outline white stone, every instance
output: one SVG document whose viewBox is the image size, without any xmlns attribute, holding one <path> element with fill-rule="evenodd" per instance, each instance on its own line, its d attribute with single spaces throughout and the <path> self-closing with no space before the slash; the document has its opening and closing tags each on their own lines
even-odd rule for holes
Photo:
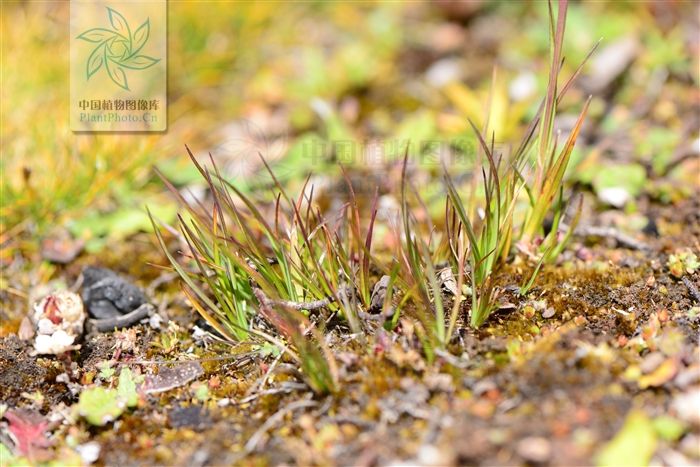
<svg viewBox="0 0 700 467">
<path fill-rule="evenodd" d="M 97 442 L 93 441 L 76 446 L 76 450 L 79 454 L 81 456 L 81 460 L 86 464 L 91 464 L 98 460 L 101 449 L 101 445 Z"/>
<path fill-rule="evenodd" d="M 462 73 L 462 68 L 460 63 L 454 59 L 448 58 L 446 59 L 438 60 L 430 66 L 426 72 L 426 81 L 432 86 L 438 88 L 442 87 L 452 82 L 458 81 L 461 77 Z"/>
<path fill-rule="evenodd" d="M 619 187 L 609 187 L 601 190 L 598 194 L 598 198 L 602 201 L 608 204 L 617 208 L 622 208 L 631 199 L 631 195 L 625 188 Z"/>
</svg>

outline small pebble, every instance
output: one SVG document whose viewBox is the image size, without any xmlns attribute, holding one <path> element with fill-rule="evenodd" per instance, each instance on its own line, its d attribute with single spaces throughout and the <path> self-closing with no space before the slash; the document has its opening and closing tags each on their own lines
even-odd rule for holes
<svg viewBox="0 0 700 467">
<path fill-rule="evenodd" d="M 542 313 L 542 317 L 546 319 L 553 318 L 551 317 L 555 316 L 555 311 L 553 307 L 549 307 Z"/>
<path fill-rule="evenodd" d="M 201 406 L 195 405 L 189 406 L 181 406 L 173 408 L 168 414 L 169 425 L 173 428 L 188 428 L 198 430 L 208 427 L 211 423 L 211 419 L 207 410 Z"/>
<path fill-rule="evenodd" d="M 625 36 L 611 43 L 600 50 L 596 53 L 590 65 L 590 73 L 582 78 L 582 83 L 587 91 L 594 94 L 601 93 L 614 83 L 617 78 L 625 72 L 625 71 L 638 55 L 642 49 L 636 37 L 632 36 Z"/>
<path fill-rule="evenodd" d="M 452 59 L 442 59 L 432 64 L 426 72 L 426 81 L 432 86 L 438 88 L 442 87 L 450 83 L 450 82 L 459 81 L 462 75 L 462 69 L 459 61 Z"/>
<path fill-rule="evenodd" d="M 217 406 L 221 407 L 225 407 L 229 406 L 231 402 L 229 398 L 223 398 L 218 401 L 217 402 Z"/>
<path fill-rule="evenodd" d="M 601 189 L 598 193 L 598 197 L 601 201 L 610 205 L 617 208 L 621 208 L 625 206 L 627 202 L 631 200 L 632 198 L 631 194 L 623 187 L 609 187 Z"/>
<path fill-rule="evenodd" d="M 536 463 L 544 463 L 551 457 L 551 445 L 549 441 L 542 437 L 528 437 L 519 441 L 516 448 L 517 453 L 523 458 L 528 461 Z"/>
<path fill-rule="evenodd" d="M 429 373 L 424 376 L 424 381 L 430 390 L 435 391 L 446 392 L 450 392 L 454 391 L 454 386 L 452 376 L 448 374 L 444 373 Z"/>
<path fill-rule="evenodd" d="M 64 383 L 66 384 L 70 382 L 70 376 L 65 372 L 62 373 L 56 376 L 55 381 L 58 383 Z"/>
<path fill-rule="evenodd" d="M 152 328 L 157 330 L 160 329 L 163 322 L 163 318 L 160 314 L 156 313 L 155 313 L 149 317 L 149 326 Z"/>
<path fill-rule="evenodd" d="M 29 317 L 25 316 L 22 320 L 18 332 L 18 336 L 20 340 L 29 340 L 33 338 L 35 334 L 34 327 Z"/>
<path fill-rule="evenodd" d="M 84 246 L 84 241 L 81 239 L 73 239 L 69 232 L 64 229 L 57 229 L 51 233 L 41 241 L 40 251 L 42 258 L 53 263 L 64 264 L 69 264 L 80 254 Z"/>
<path fill-rule="evenodd" d="M 424 466 L 440 466 L 451 465 L 453 461 L 445 450 L 433 445 L 423 445 L 418 449 L 417 458 L 418 464 Z"/>
<path fill-rule="evenodd" d="M 91 464 L 98 460 L 100 454 L 101 448 L 100 443 L 93 441 L 76 446 L 76 450 L 80 456 L 84 464 Z"/>
</svg>

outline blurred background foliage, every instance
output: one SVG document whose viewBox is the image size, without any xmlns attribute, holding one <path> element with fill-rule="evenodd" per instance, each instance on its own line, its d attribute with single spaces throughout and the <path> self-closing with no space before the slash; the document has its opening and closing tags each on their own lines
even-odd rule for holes
<svg viewBox="0 0 700 467">
<path fill-rule="evenodd" d="M 69 75 L 68 2 L 3 2 L 2 21 L 2 205 L 0 209 L 4 264 L 19 251 L 35 251 L 36 240 L 62 227 L 85 242 L 89 251 L 97 251 L 108 242 L 150 228 L 143 207 L 148 204 L 156 216 L 168 222 L 175 216 L 175 205 L 151 170 L 155 164 L 179 186 L 189 186 L 194 193 L 201 181 L 183 153 L 186 143 L 201 157 L 210 151 L 234 182 L 251 191 L 261 168 L 257 152 L 269 159 L 286 183 L 300 183 L 310 171 L 322 179 L 337 172 L 337 162 L 380 177 L 387 166 L 373 162 L 372 154 L 397 158 L 409 142 L 412 158 L 435 150 L 428 142 L 447 143 L 448 152 L 460 153 L 460 144 L 473 144 L 466 119 L 495 131 L 497 141 L 513 141 L 536 109 L 545 86 L 548 52 L 547 6 L 545 2 L 172 2 L 168 8 L 168 63 L 169 125 L 166 134 L 73 134 L 68 127 Z M 565 76 L 570 74 L 600 39 L 601 43 L 576 87 L 563 102 L 557 125 L 564 133 L 588 93 L 595 95 L 585 130 L 575 154 L 570 180 L 592 188 L 602 202 L 633 211 L 635 198 L 644 195 L 667 202 L 690 194 L 697 187 L 699 28 L 696 2 L 606 2 L 590 1 L 571 4 L 565 46 Z M 439 157 L 428 161 L 425 189 L 439 168 Z M 628 197 L 610 198 L 611 189 L 622 188 Z"/>
</svg>

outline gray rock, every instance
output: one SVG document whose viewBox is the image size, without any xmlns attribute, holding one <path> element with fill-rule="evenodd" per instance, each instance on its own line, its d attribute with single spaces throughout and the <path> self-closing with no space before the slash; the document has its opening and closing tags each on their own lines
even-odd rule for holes
<svg viewBox="0 0 700 467">
<path fill-rule="evenodd" d="M 91 316 L 98 319 L 113 318 L 131 312 L 147 302 L 145 295 L 141 289 L 109 269 L 96 267 L 86 267 L 83 271 L 82 299 Z"/>
</svg>

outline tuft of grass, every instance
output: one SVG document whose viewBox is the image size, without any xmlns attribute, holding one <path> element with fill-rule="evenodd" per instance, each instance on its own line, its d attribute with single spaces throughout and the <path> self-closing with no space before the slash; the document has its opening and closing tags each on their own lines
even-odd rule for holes
<svg viewBox="0 0 700 467">
<path fill-rule="evenodd" d="M 407 288 L 407 295 L 413 296 L 417 303 L 416 312 L 423 329 L 419 334 L 427 359 L 432 362 L 435 349 L 444 347 L 446 340 L 445 318 L 441 287 L 438 282 L 437 276 L 429 247 L 423 239 L 421 235 L 415 232 L 415 220 L 411 214 L 411 209 L 408 204 L 406 190 L 407 183 L 406 176 L 406 162 L 405 160 L 402 178 L 401 211 L 404 239 L 401 245 L 400 252 Z"/>
<path fill-rule="evenodd" d="M 483 133 L 470 121 L 478 142 L 477 167 L 481 167 L 481 184 L 474 176 L 469 197 L 466 202 L 446 172 L 445 179 L 448 201 L 446 212 L 447 237 L 454 263 L 463 262 L 463 255 L 458 253 L 467 247 L 472 293 L 471 325 L 478 328 L 495 308 L 498 291 L 494 285 L 495 276 L 510 254 L 514 244 L 536 263 L 531 274 L 520 287 L 520 293 L 525 294 L 532 286 L 543 263 L 554 261 L 568 242 L 578 221 L 580 207 L 566 232 L 560 232 L 559 228 L 567 206 L 563 191 L 564 175 L 591 99 L 586 101 L 573 129 L 561 149 L 553 129 L 556 107 L 582 68 L 583 62 L 560 90 L 558 83 L 562 60 L 562 52 L 567 6 L 566 0 L 560 0 L 555 24 L 551 3 L 549 4 L 552 54 L 547 93 L 517 148 L 512 154 L 504 154 L 495 149 L 495 134 L 488 138 L 488 122 Z M 552 217 L 552 227 L 545 236 L 545 219 Z"/>
<path fill-rule="evenodd" d="M 553 126 L 557 106 L 582 67 L 559 89 L 567 1 L 560 0 L 556 21 L 550 4 L 552 54 L 547 93 L 514 152 L 508 154 L 496 149 L 496 135 L 489 131 L 488 116 L 482 130 L 469 121 L 478 141 L 476 164 L 480 176 L 473 177 L 467 197 L 445 171 L 444 182 L 446 193 L 444 230 L 419 225 L 411 201 L 417 201 L 429 219 L 428 210 L 407 178 L 408 149 L 404 158 L 401 179 L 400 233 L 395 261 L 383 268 L 372 255 L 373 236 L 377 217 L 378 191 L 367 215 L 363 214 L 347 173 L 343 170 L 350 197 L 334 219 L 326 219 L 314 201 L 314 189 L 307 178 L 296 198 L 290 197 L 265 161 L 272 183 L 272 201 L 260 201 L 223 178 L 211 157 L 211 168 L 206 168 L 187 150 L 194 165 L 207 183 L 211 196 L 211 205 L 187 201 L 163 175 L 160 176 L 186 209 L 178 222 L 182 259 L 171 254 L 160 231 L 156 228 L 157 237 L 173 267 L 183 279 L 185 294 L 200 315 L 229 341 L 260 339 L 272 342 L 298 362 L 309 386 L 319 394 L 338 390 L 338 378 L 334 356 L 325 343 L 322 323 L 337 315 L 352 332 L 362 337 L 365 325 L 359 318 L 377 304 L 372 304 L 372 266 L 389 276 L 382 311 L 385 326 L 396 327 L 402 309 L 410 302 L 412 313 L 419 319 L 415 330 L 429 361 L 446 348 L 456 328 L 462 301 L 461 293 L 464 283 L 471 284 L 471 327 L 481 326 L 497 306 L 500 289 L 496 286 L 501 268 L 516 250 L 526 254 L 535 266 L 519 288 L 522 295 L 532 287 L 543 263 L 554 261 L 567 243 L 579 218 L 577 213 L 566 232 L 559 232 L 567 205 L 563 186 L 565 172 L 590 101 L 585 103 L 575 126 L 561 147 Z M 450 285 L 457 295 L 449 309 L 443 296 L 445 270 L 437 266 L 448 260 Z M 391 304 L 395 285 L 403 295 L 396 309 Z M 545 233 L 544 222 L 552 218 L 552 229 Z"/>
<path fill-rule="evenodd" d="M 323 309 L 343 316 L 353 332 L 362 332 L 358 312 L 369 307 L 371 250 L 377 200 L 376 194 L 368 225 L 364 227 L 354 193 L 334 224 L 329 222 L 313 204 L 313 188 L 306 183 L 296 199 L 291 199 L 268 166 L 275 190 L 274 201 L 271 205 L 255 201 L 222 177 L 212 159 L 212 169 L 204 168 L 187 148 L 190 158 L 206 181 L 212 197 L 212 205 L 210 209 L 198 202 L 188 202 L 164 176 L 160 176 L 186 209 L 186 214 L 179 216 L 179 237 L 186 247 L 184 257 L 192 267 L 183 264 L 169 252 L 161 232 L 156 228 L 157 237 L 171 264 L 184 281 L 184 290 L 195 309 L 222 335 L 232 341 L 260 338 L 276 343 L 298 360 L 310 386 L 319 393 L 337 389 L 335 363 L 319 333 L 308 320 L 309 315 Z M 274 329 L 281 339 L 277 339 L 257 324 L 258 316 Z"/>
<path fill-rule="evenodd" d="M 432 362 L 436 350 L 445 350 L 454 332 L 461 302 L 459 297 L 455 297 L 455 302 L 449 313 L 449 318 L 446 323 L 446 305 L 443 298 L 443 284 L 436 266 L 442 258 L 443 253 L 439 246 L 435 248 L 431 247 L 432 242 L 426 242 L 417 228 L 408 200 L 407 157 L 407 152 L 403 164 L 401 184 L 401 216 L 403 231 L 403 240 L 400 245 L 399 254 L 403 282 L 406 292 L 404 299 L 411 297 L 416 305 L 416 313 L 420 323 L 418 336 L 421 340 L 427 359 Z M 461 290 L 463 282 L 463 274 L 458 271 L 457 289 Z M 420 201 L 420 195 L 412 189 L 415 197 Z M 432 225 L 428 227 L 432 236 L 434 229 Z"/>
<path fill-rule="evenodd" d="M 453 256 L 453 261 L 458 263 L 458 274 L 462 275 L 465 262 L 465 251 L 468 251 L 468 260 L 470 273 L 472 305 L 470 322 L 473 327 L 477 327 L 482 324 L 495 307 L 496 294 L 493 284 L 493 277 L 496 272 L 499 246 L 503 244 L 505 228 L 503 228 L 505 215 L 501 213 L 500 198 L 496 204 L 491 198 L 493 189 L 497 184 L 497 175 L 490 171 L 491 176 L 484 175 L 484 183 L 486 190 L 487 201 L 484 205 L 483 218 L 478 224 L 469 216 L 462 200 L 449 176 L 445 175 L 445 183 L 448 194 L 448 201 L 446 211 L 446 225 L 450 226 L 448 239 Z"/>
</svg>

